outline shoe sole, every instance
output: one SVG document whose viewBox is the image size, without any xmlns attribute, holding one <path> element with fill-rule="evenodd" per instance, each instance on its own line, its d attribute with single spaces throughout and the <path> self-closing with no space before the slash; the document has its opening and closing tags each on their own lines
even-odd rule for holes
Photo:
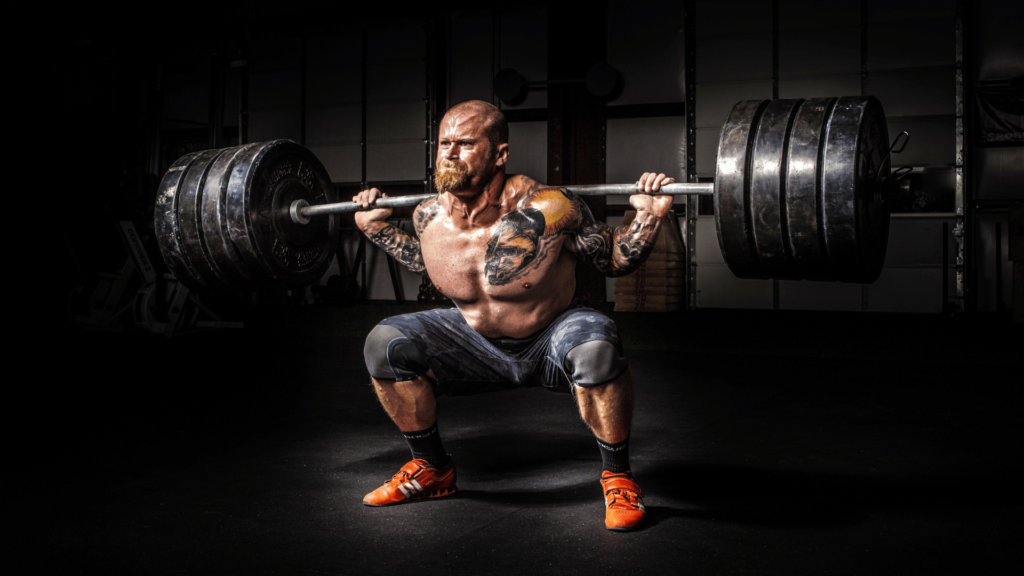
<svg viewBox="0 0 1024 576">
<path fill-rule="evenodd" d="M 606 527 L 607 530 L 611 531 L 622 532 L 626 532 L 633 531 L 639 529 L 642 525 L 642 523 L 636 526 L 632 527 Z"/>
<path fill-rule="evenodd" d="M 406 499 L 386 504 L 376 504 L 370 503 L 364 500 L 363 505 L 371 507 L 383 507 L 407 503 L 412 501 L 436 498 L 440 498 L 452 495 L 458 492 L 458 489 L 455 485 L 450 487 L 423 494 L 422 493 Z"/>
</svg>

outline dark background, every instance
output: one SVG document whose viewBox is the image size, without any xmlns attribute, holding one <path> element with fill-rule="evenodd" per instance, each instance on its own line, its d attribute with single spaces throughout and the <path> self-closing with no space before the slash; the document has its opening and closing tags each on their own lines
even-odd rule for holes
<svg viewBox="0 0 1024 576">
<path fill-rule="evenodd" d="M 608 2 L 579 7 L 512 2 L 497 8 L 457 2 L 439 9 L 415 4 L 328 8 L 300 3 L 65 11 L 49 27 L 54 41 L 34 71 L 60 95 L 50 130 L 66 142 L 51 170 L 74 184 L 57 189 L 57 265 L 38 271 L 49 283 L 45 340 L 56 354 L 41 361 L 45 375 L 32 394 L 25 465 L 30 519 L 25 532 L 42 572 L 173 573 L 380 573 L 407 570 L 483 573 L 623 571 L 645 573 L 1016 573 L 1021 566 L 1020 330 L 1011 323 L 1010 203 L 1021 200 L 1020 140 L 968 138 L 972 278 L 964 312 L 950 313 L 941 275 L 943 221 L 952 226 L 955 150 L 955 2 L 696 2 L 696 115 L 686 116 L 682 5 L 669 2 Z M 569 400 L 533 390 L 442 401 L 441 430 L 460 463 L 465 498 L 368 514 L 357 502 L 406 460 L 402 443 L 366 386 L 361 340 L 379 319 L 439 304 L 415 302 L 420 280 L 408 274 L 396 290 L 383 257 L 373 249 L 362 270 L 351 269 L 359 238 L 343 231 L 341 258 L 329 272 L 357 286 L 329 303 L 319 291 L 275 292 L 242 299 L 203 294 L 202 301 L 224 319 L 246 327 L 154 337 L 128 312 L 104 330 L 68 319 L 73 295 L 120 268 L 128 255 L 114 222 L 132 220 L 157 266 L 163 266 L 151 234 L 153 193 L 165 168 L 184 152 L 282 137 L 302 142 L 322 157 L 340 191 L 386 182 L 396 194 L 422 192 L 426 168 L 424 85 L 436 95 L 434 121 L 447 106 L 472 97 L 494 101 L 490 81 L 497 67 L 513 66 L 530 80 L 577 78 L 603 60 L 620 70 L 624 85 L 606 101 L 568 86 L 532 91 L 522 102 L 503 103 L 521 151 L 516 169 L 552 183 L 621 181 L 652 162 L 677 176 L 713 177 L 718 130 L 733 102 L 748 98 L 878 95 L 886 109 L 891 135 L 905 128 L 915 136 L 903 162 L 916 168 L 893 230 L 886 273 L 873 286 L 738 281 L 722 266 L 706 204 L 697 217 L 697 308 L 668 314 L 613 313 L 638 376 L 638 421 L 634 435 L 634 466 L 649 495 L 650 526 L 631 540 L 606 540 L 595 483 L 596 453 Z M 1020 95 L 1024 64 L 1017 3 L 968 1 L 968 90 Z M 580 282 L 597 303 L 613 298 L 603 279 L 584 277 Z M 364 109 L 369 115 L 365 169 L 353 122 Z M 248 141 L 240 117 L 241 61 L 248 74 Z M 612 225 L 623 215 L 624 198 L 595 206 Z M 698 134 L 689 165 L 685 131 L 691 119 Z M 125 302 L 142 286 L 133 278 Z"/>
</svg>

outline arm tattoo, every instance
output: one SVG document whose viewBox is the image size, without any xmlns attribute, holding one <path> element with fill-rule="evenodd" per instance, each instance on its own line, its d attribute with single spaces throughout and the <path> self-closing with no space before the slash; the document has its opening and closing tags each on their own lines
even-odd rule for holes
<svg viewBox="0 0 1024 576">
<path fill-rule="evenodd" d="M 626 275 L 636 270 L 646 259 L 652 251 L 661 220 L 646 213 L 639 213 L 634 221 L 627 227 L 622 226 L 613 228 L 595 219 L 586 204 L 579 198 L 573 195 L 581 213 L 581 221 L 572 245 L 580 257 L 605 275 L 613 277 Z"/>
<path fill-rule="evenodd" d="M 395 226 L 385 223 L 379 230 L 367 235 L 374 244 L 383 249 L 400 263 L 404 265 L 412 271 L 422 275 L 427 275 L 422 256 L 419 239 L 409 235 Z"/>
</svg>

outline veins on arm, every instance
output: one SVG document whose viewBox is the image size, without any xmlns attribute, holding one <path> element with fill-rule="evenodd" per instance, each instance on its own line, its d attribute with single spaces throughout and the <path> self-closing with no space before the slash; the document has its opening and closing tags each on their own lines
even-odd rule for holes
<svg viewBox="0 0 1024 576">
<path fill-rule="evenodd" d="M 575 196 L 581 215 L 580 225 L 576 233 L 572 246 L 579 257 L 607 276 L 615 277 L 626 275 L 636 270 L 650 255 L 662 220 L 647 212 L 638 212 L 637 216 L 629 225 L 613 228 L 602 222 L 596 220 L 583 200 Z"/>
</svg>

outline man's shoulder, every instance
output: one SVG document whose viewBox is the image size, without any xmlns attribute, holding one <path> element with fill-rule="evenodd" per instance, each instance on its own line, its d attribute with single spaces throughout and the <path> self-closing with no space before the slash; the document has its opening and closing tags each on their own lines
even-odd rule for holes
<svg viewBox="0 0 1024 576">
<path fill-rule="evenodd" d="M 580 217 L 579 199 L 574 195 L 558 187 L 540 187 L 532 190 L 524 202 L 524 208 L 531 208 L 540 211 L 544 216 L 546 224 L 546 233 L 552 233 L 568 229 L 573 229 L 578 224 Z"/>
<path fill-rule="evenodd" d="M 436 196 L 422 201 L 414 210 L 413 221 L 414 227 L 418 234 L 422 232 L 436 217 L 442 213 L 442 207 Z"/>
</svg>

